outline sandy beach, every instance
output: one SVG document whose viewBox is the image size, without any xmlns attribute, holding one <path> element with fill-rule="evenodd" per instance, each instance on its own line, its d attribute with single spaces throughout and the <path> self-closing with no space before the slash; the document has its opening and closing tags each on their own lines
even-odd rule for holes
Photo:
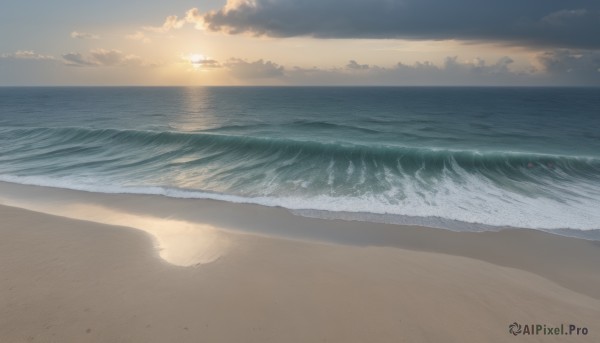
<svg viewBox="0 0 600 343">
<path fill-rule="evenodd" d="M 0 319 L 0 342 L 505 342 L 513 340 L 532 342 L 590 342 L 600 339 L 600 246 L 599 242 L 568 238 L 532 230 L 503 230 L 499 232 L 453 232 L 445 230 L 298 217 L 283 209 L 205 200 L 187 200 L 152 196 L 99 194 L 2 183 L 0 187 Z M 572 324 L 587 330 L 587 335 L 535 335 L 515 337 L 508 332 L 510 323 L 556 326 Z"/>
</svg>

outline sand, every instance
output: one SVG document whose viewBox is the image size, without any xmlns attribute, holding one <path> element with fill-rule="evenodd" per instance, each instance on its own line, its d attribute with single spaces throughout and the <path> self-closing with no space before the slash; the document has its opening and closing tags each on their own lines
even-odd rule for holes
<svg viewBox="0 0 600 343">
<path fill-rule="evenodd" d="M 277 208 L 147 196 L 108 195 L 1 184 L 0 192 L 0 276 L 0 342 L 511 342 L 600 342 L 600 247 L 597 242 L 562 237 L 532 230 L 506 230 L 498 232 L 460 233 L 435 229 L 304 218 Z M 588 329 L 587 336 L 512 336 L 507 329 L 512 322 L 553 326 L 574 324 Z M 297 230 L 303 230 L 301 237 L 292 237 Z"/>
</svg>

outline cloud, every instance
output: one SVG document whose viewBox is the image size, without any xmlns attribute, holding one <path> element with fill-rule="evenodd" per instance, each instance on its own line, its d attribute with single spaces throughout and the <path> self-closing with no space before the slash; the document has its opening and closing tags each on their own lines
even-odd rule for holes
<svg viewBox="0 0 600 343">
<path fill-rule="evenodd" d="M 359 64 L 354 60 L 350 60 L 348 64 L 347 63 L 346 68 L 353 70 L 365 70 L 369 69 L 369 65 L 367 64 Z"/>
<path fill-rule="evenodd" d="M 70 35 L 72 38 L 79 39 L 97 39 L 101 38 L 99 36 L 94 34 L 81 32 L 76 31 L 72 31 Z"/>
<path fill-rule="evenodd" d="M 171 15 L 167 17 L 162 25 L 157 27 L 151 26 L 149 26 L 143 27 L 144 30 L 149 31 L 160 33 L 165 33 L 173 29 L 178 29 L 182 27 L 186 23 L 186 19 L 185 18 L 181 19 L 177 18 L 179 17 L 175 15 Z"/>
<path fill-rule="evenodd" d="M 200 30 L 204 29 L 204 17 L 202 13 L 196 8 L 192 8 L 186 12 L 185 19 L 187 23 L 190 23 L 194 24 L 196 29 Z"/>
<path fill-rule="evenodd" d="M 259 60 L 251 62 L 237 58 L 233 58 L 222 64 L 226 72 L 238 79 L 250 84 L 262 84 L 264 80 L 268 83 L 275 80 L 280 84 L 299 85 L 495 85 L 536 84 L 540 79 L 539 75 L 534 74 L 530 71 L 513 71 L 510 66 L 515 62 L 508 56 L 502 57 L 492 63 L 479 58 L 465 61 L 455 56 L 448 56 L 440 66 L 428 61 L 417 62 L 411 65 L 400 63 L 387 67 L 363 64 L 351 59 L 346 65 L 327 69 L 315 67 L 310 68 L 296 67 L 288 68 L 271 61 Z M 217 61 L 210 62 L 219 65 Z"/>
<path fill-rule="evenodd" d="M 144 43 L 149 43 L 152 41 L 141 31 L 136 31 L 135 33 L 131 34 L 125 36 L 125 38 L 131 40 L 135 40 L 140 41 Z"/>
<path fill-rule="evenodd" d="M 210 69 L 215 69 L 224 67 L 220 62 L 216 60 L 203 55 L 197 54 L 182 54 L 180 57 L 180 61 L 183 63 L 190 64 L 197 69 L 203 69 L 201 70 Z"/>
<path fill-rule="evenodd" d="M 230 67 L 230 72 L 239 79 L 251 84 L 260 84 L 259 77 L 252 77 L 259 73 L 263 78 L 267 75 L 271 80 L 276 79 L 280 84 L 297 85 L 377 85 L 398 86 L 457 85 L 461 86 L 482 85 L 496 86 L 515 85 L 535 85 L 546 84 L 548 80 L 548 74 L 540 70 L 535 74 L 531 68 L 527 70 L 512 70 L 513 59 L 507 56 L 502 57 L 495 61 L 489 62 L 479 58 L 471 60 L 462 60 L 455 56 L 449 56 L 440 65 L 427 61 L 417 62 L 411 65 L 402 63 L 390 66 L 383 66 L 362 64 L 355 60 L 350 60 L 346 65 L 325 69 L 314 67 L 310 68 L 298 67 L 287 68 L 272 62 L 265 62 L 261 60 L 252 63 L 237 59 L 229 60 L 252 71 L 257 74 L 241 73 L 228 63 L 224 66 Z M 273 65 L 277 72 L 263 72 L 267 64 Z M 554 84 L 560 84 L 560 79 L 553 79 Z"/>
<path fill-rule="evenodd" d="M 441 68 L 447 72 L 470 73 L 482 75 L 491 75 L 510 74 L 511 72 L 509 68 L 510 64 L 514 63 L 513 59 L 507 56 L 502 57 L 495 62 L 494 64 L 488 65 L 485 60 L 478 58 L 468 61 L 459 62 L 457 55 L 452 57 L 446 57 L 443 68 Z"/>
<path fill-rule="evenodd" d="M 556 75 L 562 78 L 588 84 L 593 84 L 600 85 L 600 51 L 575 51 L 562 49 L 558 50 L 545 52 L 538 55 L 537 59 L 547 73 Z"/>
<path fill-rule="evenodd" d="M 265 61 L 261 59 L 253 62 L 249 62 L 241 59 L 235 59 L 235 58 L 227 61 L 224 66 L 228 68 L 233 76 L 242 79 L 265 79 L 276 78 L 284 76 L 284 67 L 270 61 Z"/>
<path fill-rule="evenodd" d="M 505 42 L 513 45 L 580 48 L 596 49 L 600 47 L 600 2 L 596 0 L 555 0 L 533 1 L 509 0 L 499 1 L 463 0 L 326 0 L 229 0 L 223 8 L 205 13 L 202 19 L 205 27 L 212 31 L 223 31 L 231 34 L 248 33 L 278 37 L 307 36 L 322 38 L 391 38 L 445 40 L 449 39 Z"/>
<path fill-rule="evenodd" d="M 189 62 L 193 65 L 201 67 L 206 69 L 207 68 L 209 69 L 220 68 L 222 67 L 220 63 L 218 61 L 211 59 L 203 59 L 201 60 L 196 60 Z"/>
<path fill-rule="evenodd" d="M 364 64 L 354 59 L 343 65 L 326 69 L 317 67 L 308 68 L 296 66 L 286 67 L 275 62 L 261 59 L 254 61 L 250 61 L 238 58 L 232 58 L 224 62 L 205 58 L 195 60 L 193 56 L 182 56 L 182 61 L 204 68 L 221 68 L 220 75 L 228 75 L 245 84 L 257 85 L 266 84 L 297 85 L 350 85 L 363 86 L 367 85 L 384 86 L 470 86 L 483 85 L 487 86 L 542 85 L 578 85 L 578 79 L 565 79 L 559 76 L 555 77 L 544 68 L 537 68 L 520 65 L 515 68 L 513 59 L 507 55 L 490 62 L 480 58 L 463 60 L 456 56 L 447 56 L 440 65 L 429 61 L 422 61 L 411 64 L 399 63 L 389 66 L 384 66 Z M 600 79 L 593 82 L 583 82 L 582 85 L 599 85 Z"/>
<path fill-rule="evenodd" d="M 184 18 L 180 18 L 176 15 L 171 15 L 166 18 L 164 22 L 161 26 L 146 26 L 142 28 L 144 30 L 159 33 L 164 33 L 168 32 L 173 29 L 178 29 L 182 28 L 185 24 L 189 23 L 194 25 L 196 29 L 200 30 L 204 29 L 204 14 L 200 12 L 197 8 L 192 8 L 185 12 Z"/>
<path fill-rule="evenodd" d="M 62 57 L 66 65 L 70 66 L 81 67 L 120 66 L 150 66 L 146 63 L 138 56 L 126 54 L 118 50 L 95 49 L 91 51 L 89 55 L 85 56 L 80 53 L 71 53 L 63 54 Z"/>
<path fill-rule="evenodd" d="M 526 80 L 533 75 L 526 75 L 521 72 L 511 71 L 510 66 L 514 61 L 509 57 L 502 57 L 493 63 L 489 63 L 479 58 L 467 61 L 461 61 L 456 55 L 445 58 L 443 64 L 439 65 L 426 61 L 417 62 L 411 65 L 405 64 L 400 62 L 390 67 L 362 64 L 352 60 L 343 68 L 334 68 L 326 70 L 317 68 L 305 69 L 296 67 L 286 74 L 286 78 L 293 83 L 299 84 L 360 85 L 499 85 L 519 83 L 521 79 Z"/>
<path fill-rule="evenodd" d="M 94 66 L 99 65 L 94 61 L 90 60 L 83 56 L 82 54 L 78 53 L 70 52 L 72 53 L 68 53 L 61 55 L 64 60 L 66 65 L 71 66 Z"/>
<path fill-rule="evenodd" d="M 577 9 L 573 10 L 562 10 L 554 12 L 542 18 L 540 22 L 551 25 L 564 25 L 569 23 L 569 21 L 576 20 L 580 18 L 585 17 L 589 12 L 585 9 Z"/>
<path fill-rule="evenodd" d="M 91 51 L 92 58 L 97 61 L 100 65 L 111 66 L 117 65 L 121 63 L 124 58 L 124 54 L 117 50 L 113 50 L 97 49 Z"/>
<path fill-rule="evenodd" d="M 17 52 L 11 53 L 0 54 L 0 58 L 4 59 L 25 60 L 52 60 L 56 59 L 52 56 L 39 54 L 32 50 L 18 50 Z"/>
</svg>

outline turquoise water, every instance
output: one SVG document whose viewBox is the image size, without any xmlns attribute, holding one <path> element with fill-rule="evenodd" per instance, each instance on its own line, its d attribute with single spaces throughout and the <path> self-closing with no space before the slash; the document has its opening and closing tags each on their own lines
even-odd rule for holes
<svg viewBox="0 0 600 343">
<path fill-rule="evenodd" d="M 275 88 L 266 87 L 234 88 L 0 88 L 0 181 L 68 188 L 98 192 L 154 194 L 190 198 L 208 198 L 285 207 L 306 215 L 384 221 L 452 228 L 468 227 L 472 229 L 507 226 L 546 229 L 600 229 L 600 88 L 377 88 L 311 87 Z"/>
</svg>

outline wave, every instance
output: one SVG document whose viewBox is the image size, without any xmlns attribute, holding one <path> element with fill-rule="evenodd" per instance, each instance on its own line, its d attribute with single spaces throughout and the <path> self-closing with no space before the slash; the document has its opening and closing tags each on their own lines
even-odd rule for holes
<svg viewBox="0 0 600 343">
<path fill-rule="evenodd" d="M 248 197 L 208 191 L 160 186 L 131 186 L 109 185 L 99 180 L 91 183 L 88 178 L 85 182 L 45 177 L 24 177 L 0 175 L 0 182 L 65 189 L 95 193 L 153 195 L 184 199 L 206 199 L 236 203 L 254 204 L 271 207 L 282 207 L 290 210 L 298 215 L 316 218 L 339 219 L 394 224 L 423 226 L 460 231 L 496 231 L 508 228 L 523 228 L 536 229 L 572 237 L 600 240 L 600 216 L 590 217 L 585 215 L 585 211 L 593 210 L 598 204 L 583 209 L 579 208 L 569 212 L 557 207 L 555 203 L 545 201 L 540 205 L 534 206 L 535 211 L 531 212 L 530 203 L 520 203 L 520 208 L 516 208 L 507 203 L 498 202 L 492 197 L 487 205 L 494 210 L 494 217 L 475 207 L 468 207 L 469 197 L 464 195 L 440 201 L 438 206 L 433 207 L 426 204 L 412 201 L 405 203 L 403 207 L 382 203 L 372 196 L 350 198 L 346 197 L 342 198 L 325 195 L 314 197 L 285 197 L 263 196 Z"/>
<path fill-rule="evenodd" d="M 382 133 L 382 131 L 368 128 L 351 125 L 327 122 L 328 121 L 297 120 L 285 124 L 286 129 L 296 129 L 303 130 L 303 129 L 335 132 L 339 131 L 378 135 Z M 255 130 L 262 130 L 266 129 L 277 130 L 281 128 L 280 124 L 259 123 L 257 124 L 244 124 L 246 125 L 239 124 L 225 125 L 203 130 L 203 132 L 225 133 L 228 132 L 245 132 Z"/>
<path fill-rule="evenodd" d="M 600 229 L 600 159 L 592 156 L 572 156 L 510 151 L 484 151 L 358 143 L 345 141 L 314 141 L 307 139 L 243 136 L 210 132 L 183 132 L 80 128 L 35 128 L 3 127 L 0 133 L 0 180 L 14 182 L 98 192 L 156 194 L 175 197 L 204 198 L 285 207 L 290 209 L 400 216 L 407 224 L 406 218 L 428 218 L 428 224 L 445 222 L 436 226 L 450 226 L 452 221 L 485 225 L 553 229 Z"/>
<path fill-rule="evenodd" d="M 498 169 L 507 170 L 541 168 L 545 170 L 559 170 L 581 176 L 600 173 L 600 158 L 591 156 L 579 156 L 509 151 L 494 151 L 460 150 L 437 147 L 412 147 L 377 144 L 361 144 L 337 141 L 323 142 L 282 138 L 244 136 L 213 133 L 106 129 L 95 129 L 75 127 L 65 128 L 6 128 L 0 129 L 3 139 L 13 144 L 24 141 L 29 144 L 34 139 L 39 146 L 46 144 L 86 146 L 88 144 L 100 145 L 106 143 L 116 146 L 120 144 L 141 147 L 149 150 L 153 148 L 176 147 L 219 150 L 226 149 L 231 152 L 264 154 L 278 152 L 295 154 L 301 152 L 315 156 L 324 155 L 339 157 L 345 157 L 350 160 L 358 158 L 369 158 L 383 163 L 390 162 L 399 162 L 403 168 L 411 169 L 425 167 L 447 168 L 454 162 L 464 169 L 478 169 L 485 170 Z M 310 122 L 310 125 L 340 125 Z"/>
</svg>

